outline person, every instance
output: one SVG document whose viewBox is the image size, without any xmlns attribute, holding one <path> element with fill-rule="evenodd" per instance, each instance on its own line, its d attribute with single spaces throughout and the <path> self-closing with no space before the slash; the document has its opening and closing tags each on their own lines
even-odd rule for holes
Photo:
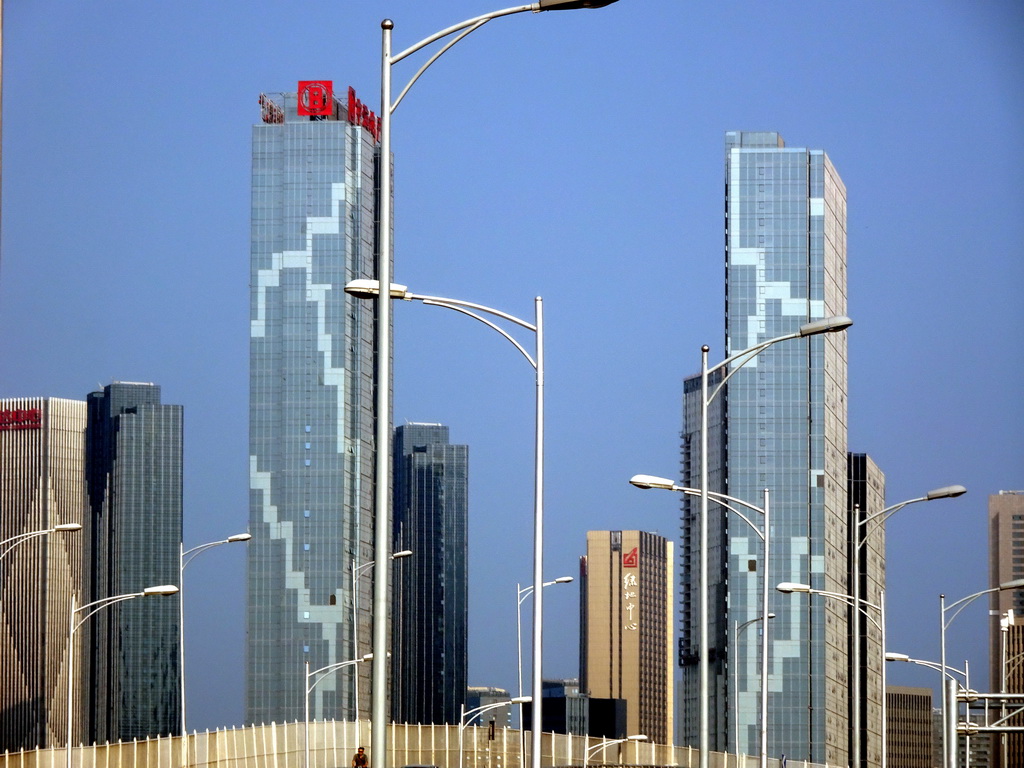
<svg viewBox="0 0 1024 768">
<path fill-rule="evenodd" d="M 360 746 L 354 755 L 351 762 L 351 768 L 368 768 L 369 764 L 368 759 L 364 751 L 364 747 Z"/>
</svg>

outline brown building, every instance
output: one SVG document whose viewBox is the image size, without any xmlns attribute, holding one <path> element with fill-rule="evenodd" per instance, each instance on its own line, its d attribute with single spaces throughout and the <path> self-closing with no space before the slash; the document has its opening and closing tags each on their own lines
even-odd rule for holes
<svg viewBox="0 0 1024 768">
<path fill-rule="evenodd" d="M 46 530 L 60 524 L 84 523 L 85 498 L 84 461 L 86 402 L 59 399 L 35 398 L 0 400 L 0 542 L 0 555 L 4 555 L 0 568 L 0 752 L 62 745 L 66 742 L 67 708 L 68 617 L 72 595 L 82 605 L 85 531 L 59 532 L 9 541 L 23 534 Z M 77 690 L 74 740 L 83 739 L 85 726 L 83 685 L 86 675 L 76 672 Z M 75 670 L 83 670 L 81 648 L 83 633 L 76 633 Z"/>
<path fill-rule="evenodd" d="M 932 690 L 928 688 L 887 686 L 887 737 L 888 765 L 898 768 L 933 768 Z"/>
<path fill-rule="evenodd" d="M 673 592 L 673 544 L 659 535 L 638 531 L 592 531 L 587 533 L 587 555 L 581 559 L 581 690 L 596 698 L 626 700 L 627 735 L 646 735 L 651 742 L 669 744 L 673 741 L 674 723 L 672 632 Z"/>
<path fill-rule="evenodd" d="M 1024 578 L 1024 491 L 1002 491 L 989 497 L 988 511 L 989 527 L 989 553 L 990 587 L 996 587 L 1001 583 Z M 1000 619 L 1013 609 L 1018 616 L 1024 615 L 1024 590 L 994 591 L 990 598 L 990 683 L 992 691 L 1000 691 Z"/>
</svg>

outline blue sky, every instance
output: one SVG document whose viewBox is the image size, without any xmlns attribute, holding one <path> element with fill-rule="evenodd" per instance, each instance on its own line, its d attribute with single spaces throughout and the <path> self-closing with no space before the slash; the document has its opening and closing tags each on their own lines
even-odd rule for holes
<svg viewBox="0 0 1024 768">
<path fill-rule="evenodd" d="M 726 130 L 777 130 L 790 145 L 826 149 L 848 188 L 850 449 L 870 453 L 886 474 L 890 504 L 954 482 L 970 488 L 967 497 L 908 508 L 888 524 L 889 648 L 921 658 L 938 658 L 938 593 L 958 597 L 987 587 L 986 497 L 1003 489 L 1024 489 L 1022 286 L 1024 282 L 1024 6 L 1011 0 L 880 3 L 622 0 L 601 11 L 520 15 L 494 21 L 447 53 L 416 86 L 394 115 L 396 279 L 416 291 L 479 302 L 529 318 L 535 294 L 546 299 L 547 363 L 547 576 L 575 574 L 587 530 L 639 528 L 677 537 L 677 499 L 626 485 L 632 473 L 676 474 L 682 378 L 698 369 L 700 345 L 710 344 L 712 363 L 723 355 L 723 143 Z M 329 79 L 378 104 L 380 19 L 395 19 L 395 49 L 500 5 L 478 0 L 131 2 L 8 2 L 4 22 L 2 261 L 0 265 L 0 396 L 80 397 L 113 379 L 160 382 L 165 400 L 186 406 L 186 546 L 246 529 L 249 149 L 259 92 L 293 90 L 299 79 Z M 471 683 L 515 687 L 515 584 L 531 580 L 532 372 L 513 348 L 477 323 L 421 305 L 396 306 L 395 419 L 445 422 L 471 455 Z M 189 567 L 186 610 L 190 728 L 241 722 L 245 553 L 240 545 L 212 551 Z M 577 588 L 547 589 L 546 675 L 575 676 Z M 970 658 L 976 681 L 985 679 L 987 623 L 981 601 L 952 625 L 949 659 Z M 899 664 L 890 682 L 934 686 L 936 675 Z"/>
</svg>

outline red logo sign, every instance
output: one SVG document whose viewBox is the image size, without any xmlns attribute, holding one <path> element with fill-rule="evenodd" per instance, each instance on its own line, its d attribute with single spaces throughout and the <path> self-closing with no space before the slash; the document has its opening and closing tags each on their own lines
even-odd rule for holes
<svg viewBox="0 0 1024 768">
<path fill-rule="evenodd" d="M 332 112 L 332 81 L 298 81 L 298 97 L 297 114 L 301 116 L 330 116 Z"/>
<path fill-rule="evenodd" d="M 348 121 L 353 124 L 358 125 L 368 130 L 377 142 L 380 142 L 381 123 L 381 119 L 370 110 L 357 98 L 353 88 L 349 86 L 348 93 Z"/>
<path fill-rule="evenodd" d="M 638 547 L 634 547 L 630 552 L 623 554 L 622 561 L 623 567 L 630 568 L 634 568 L 638 567 Z"/>
<path fill-rule="evenodd" d="M 25 430 L 41 429 L 42 414 L 40 409 L 17 409 L 13 410 L 0 411 L 0 431 Z"/>
<path fill-rule="evenodd" d="M 269 97 L 265 94 L 261 93 L 259 99 L 259 103 L 261 107 L 261 117 L 264 123 L 282 124 L 285 122 L 283 109 Z"/>
</svg>

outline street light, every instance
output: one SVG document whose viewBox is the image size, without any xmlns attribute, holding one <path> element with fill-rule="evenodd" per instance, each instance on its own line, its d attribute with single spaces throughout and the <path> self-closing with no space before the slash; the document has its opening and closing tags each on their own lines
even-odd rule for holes
<svg viewBox="0 0 1024 768">
<path fill-rule="evenodd" d="M 956 746 L 957 742 L 956 719 L 955 712 L 956 706 L 955 695 L 951 703 L 946 680 L 948 667 L 946 663 L 946 631 L 954 619 L 973 601 L 983 595 L 1009 589 L 1019 589 L 1024 587 L 1024 579 L 1016 579 L 990 588 L 973 593 L 946 606 L 944 593 L 939 595 L 940 613 L 940 670 L 944 694 L 942 698 L 942 713 L 944 726 L 943 743 L 943 768 L 954 768 L 957 761 Z M 954 611 L 947 621 L 947 611 Z"/>
<path fill-rule="evenodd" d="M 733 661 L 733 685 L 735 706 L 734 721 L 734 736 L 735 752 L 738 764 L 740 752 L 739 739 L 739 639 L 742 632 L 751 625 L 763 621 L 764 616 L 758 616 L 741 623 L 737 620 L 734 621 L 733 646 L 735 657 Z M 763 695 L 767 688 L 766 676 L 767 672 L 765 660 L 763 657 L 761 670 L 760 689 Z M 768 620 L 775 619 L 776 613 L 767 613 Z M 762 708 L 761 719 L 766 717 Z M 761 760 L 766 763 L 766 756 Z"/>
<path fill-rule="evenodd" d="M 534 12 L 605 7 L 616 0 L 541 0 L 531 3 L 495 11 L 465 20 L 426 37 L 398 54 L 392 54 L 393 20 L 382 20 L 380 138 L 379 208 L 376 225 L 377 259 L 376 274 L 381 285 L 390 286 L 392 281 L 392 230 L 391 121 L 394 110 L 422 74 L 442 55 L 461 40 L 494 18 L 530 11 Z M 391 398 L 392 312 L 388 296 L 382 293 L 377 296 L 375 373 L 377 382 L 376 403 L 376 439 L 374 547 L 375 560 L 384 564 L 388 555 L 390 510 L 389 496 L 390 482 Z M 373 632 L 373 648 L 376 654 L 372 671 L 372 752 L 375 768 L 387 768 L 386 739 L 387 670 L 386 661 L 388 600 L 387 595 L 388 573 L 374 583 L 373 614 L 375 618 Z M 396 99 L 392 100 L 392 67 L 411 55 L 452 35 L 418 70 L 400 92 Z M 540 731 L 533 733 L 534 747 L 533 768 L 540 768 Z M 541 692 L 538 684 L 536 708 L 539 714 Z"/>
<path fill-rule="evenodd" d="M 253 537 L 248 533 L 241 533 L 229 536 L 225 539 L 207 543 L 192 548 L 186 551 L 181 542 L 179 561 L 179 590 L 183 590 L 183 577 L 185 566 L 201 553 L 207 550 L 224 544 L 246 542 Z M 184 603 L 182 591 L 179 597 L 179 657 L 181 732 L 183 738 L 187 735 L 186 722 L 185 673 L 184 634 Z"/>
<path fill-rule="evenodd" d="M 843 602 L 861 614 L 879 630 L 881 642 L 881 686 L 882 692 L 881 703 L 881 768 L 887 768 L 887 715 L 885 651 L 886 637 L 886 626 L 884 590 L 880 592 L 879 602 L 875 604 L 861 598 L 837 592 L 815 589 L 806 584 L 783 582 L 777 585 L 776 589 L 783 593 L 805 593 L 811 595 L 818 595 Z M 877 621 L 867 612 L 867 607 L 878 611 L 880 617 Z M 855 764 L 861 764 L 858 753 Z M 859 644 L 859 632 L 856 643 Z M 859 676 L 859 666 L 856 674 Z M 856 704 L 859 708 L 859 698 Z"/>
<path fill-rule="evenodd" d="M 534 592 L 534 585 L 523 587 L 517 582 L 517 645 L 518 667 L 518 695 L 523 696 L 522 683 L 522 656 L 521 633 L 521 607 L 526 598 Z M 522 722 L 520 725 L 519 731 L 520 749 L 520 766 L 525 766 L 525 735 Z M 558 584 L 571 583 L 574 579 L 570 576 L 565 576 L 543 583 L 542 588 Z"/>
<path fill-rule="evenodd" d="M 859 507 L 855 507 L 855 521 L 852 552 L 853 557 L 852 596 L 854 606 L 860 605 L 861 597 L 861 551 L 868 539 L 868 527 L 870 523 L 876 527 L 881 526 L 894 514 L 910 504 L 946 498 L 953 498 L 966 494 L 967 490 L 963 485 L 952 485 L 932 490 L 923 496 L 906 500 L 865 516 L 860 521 Z M 851 690 L 853 702 L 851 722 L 852 737 L 851 742 L 852 764 L 861 767 L 864 763 L 861 739 L 862 727 L 862 671 L 860 619 L 855 608 L 854 615 L 856 620 L 853 627 L 852 667 L 854 672 Z M 882 728 L 883 740 L 886 733 L 887 726 L 883 721 Z M 882 751 L 884 756 L 888 745 L 883 742 Z M 882 698 L 886 696 L 883 683 Z"/>
<path fill-rule="evenodd" d="M 648 740 L 648 736 L 640 734 L 614 739 L 605 739 L 596 745 L 585 748 L 583 764 L 584 768 L 588 765 L 590 756 L 598 751 L 601 751 L 612 745 L 628 742 L 643 742 Z"/>
<path fill-rule="evenodd" d="M 768 489 L 764 489 L 764 507 L 760 508 L 741 499 L 706 489 L 706 479 L 701 489 L 678 486 L 671 479 L 641 474 L 632 476 L 629 482 L 637 488 L 670 490 L 693 496 L 701 496 L 702 506 L 708 501 L 713 501 L 739 516 L 762 539 L 764 551 L 763 566 L 761 616 L 768 615 L 770 548 L 770 495 Z M 769 647 L 768 640 L 768 626 L 762 633 L 761 658 L 761 714 L 759 730 L 759 765 L 763 768 L 767 767 L 767 684 Z M 706 655 L 707 616 L 706 605 L 707 600 L 706 555 L 702 546 L 702 570 L 704 574 L 701 580 L 701 647 L 706 649 L 701 652 L 702 661 Z M 738 505 L 763 515 L 761 531 L 747 516 L 733 505 Z M 706 534 L 706 515 L 702 513 L 702 528 Z M 700 742 L 702 755 L 707 745 L 706 739 Z M 707 703 L 702 696 L 702 708 L 706 716 Z M 702 734 L 707 735 L 706 730 L 702 729 Z"/>
<path fill-rule="evenodd" d="M 835 316 L 814 321 L 804 324 L 795 332 L 770 339 L 731 355 L 713 367 L 708 366 L 708 345 L 702 346 L 701 371 L 700 375 L 701 389 L 700 487 L 701 491 L 699 541 L 699 569 L 700 591 L 699 624 L 699 768 L 709 768 L 709 700 L 710 694 L 709 675 L 708 608 L 708 504 L 709 500 L 708 477 L 708 413 L 710 404 L 733 375 L 765 349 L 779 342 L 826 333 L 840 332 L 850 327 L 854 322 L 847 316 Z M 732 366 L 724 375 L 713 392 L 709 393 L 709 375 L 719 370 L 725 370 Z"/>
<path fill-rule="evenodd" d="M 4 540 L 0 542 L 0 561 L 15 548 L 33 538 L 47 535 L 59 532 L 76 532 L 82 530 L 82 525 L 78 523 L 67 523 L 63 524 L 59 524 L 49 528 L 19 534 Z"/>
<path fill-rule="evenodd" d="M 361 662 L 373 660 L 373 653 L 364 655 L 360 658 L 330 664 L 316 670 L 310 671 L 308 658 L 304 663 L 305 667 L 304 700 L 304 768 L 309 768 L 310 763 L 309 734 L 309 723 L 310 719 L 309 708 L 309 696 L 313 688 L 333 672 L 347 666 L 354 666 Z M 321 676 L 311 683 L 310 679 L 317 675 Z"/>
<path fill-rule="evenodd" d="M 534 581 L 532 683 L 533 711 L 534 726 L 531 730 L 531 741 L 533 749 L 532 768 L 539 768 L 539 759 L 541 730 L 537 725 L 541 723 L 543 602 L 540 587 L 543 583 L 543 496 L 544 488 L 543 465 L 544 431 L 544 351 L 543 302 L 541 296 L 534 299 L 535 318 L 533 323 L 485 305 L 444 297 L 415 294 L 403 285 L 392 283 L 388 293 L 389 297 L 445 308 L 468 316 L 489 327 L 511 343 L 523 356 L 535 371 L 535 451 L 534 474 Z M 533 333 L 535 342 L 533 356 L 508 331 L 483 315 L 489 315 L 519 326 Z M 357 279 L 346 284 L 345 292 L 358 297 L 378 297 L 382 295 L 379 280 Z"/>
<path fill-rule="evenodd" d="M 67 723 L 66 746 L 66 768 L 72 768 L 73 709 L 74 703 L 74 633 L 91 617 L 99 611 L 116 603 L 140 597 L 160 595 L 172 595 L 180 592 L 177 585 L 160 585 L 146 588 L 140 592 L 123 594 L 100 599 L 76 608 L 74 593 L 71 597 L 69 617 L 67 672 Z M 76 615 L 88 609 L 93 609 L 76 621 Z"/>
<path fill-rule="evenodd" d="M 352 654 L 358 653 L 358 596 L 357 577 L 374 566 L 376 561 L 371 560 L 358 566 L 353 558 L 351 566 L 352 604 Z M 357 669 L 353 668 L 354 719 L 358 729 L 359 713 L 359 673 Z M 413 550 L 403 550 L 389 555 L 390 560 L 408 557 L 413 554 Z"/>
<path fill-rule="evenodd" d="M 460 708 L 459 741 L 459 755 L 458 768 L 463 768 L 464 740 L 464 730 L 469 724 L 467 718 L 481 714 L 486 711 L 507 706 L 511 704 L 517 704 L 521 705 L 533 701 L 532 697 L 528 696 L 518 696 L 509 700 L 492 703 L 476 707 L 467 711 L 464 702 Z M 523 716 L 520 712 L 520 722 Z"/>
</svg>

